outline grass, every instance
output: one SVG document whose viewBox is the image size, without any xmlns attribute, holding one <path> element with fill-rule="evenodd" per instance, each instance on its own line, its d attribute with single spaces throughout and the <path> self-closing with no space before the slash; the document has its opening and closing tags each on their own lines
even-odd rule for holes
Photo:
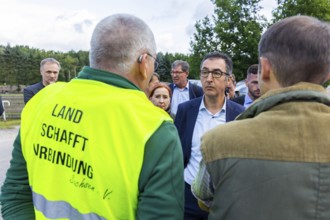
<svg viewBox="0 0 330 220">
<path fill-rule="evenodd" d="M 6 121 L 0 120 L 0 129 L 10 129 L 15 127 L 16 126 L 20 125 L 20 120 L 8 120 Z"/>
</svg>

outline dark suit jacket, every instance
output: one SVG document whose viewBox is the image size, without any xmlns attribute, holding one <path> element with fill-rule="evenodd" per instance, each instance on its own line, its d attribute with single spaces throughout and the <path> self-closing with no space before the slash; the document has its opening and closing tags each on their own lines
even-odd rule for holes
<svg viewBox="0 0 330 220">
<path fill-rule="evenodd" d="M 203 97 L 198 97 L 198 98 L 179 104 L 177 113 L 175 119 L 174 123 L 177 128 L 181 142 L 183 150 L 184 162 L 184 167 L 186 167 L 189 161 L 191 153 L 192 137 L 194 128 L 197 118 L 199 110 L 200 105 Z M 238 115 L 246 109 L 242 106 L 227 99 L 226 106 L 226 122 L 233 121 L 236 117 Z"/>
<path fill-rule="evenodd" d="M 201 87 L 190 82 L 189 83 L 189 98 L 190 100 L 201 96 L 203 95 L 203 89 Z M 172 84 L 169 84 L 170 89 L 171 89 L 173 95 L 174 83 L 170 83 Z"/>
<path fill-rule="evenodd" d="M 0 97 L 0 116 L 3 114 L 4 110 L 4 109 L 1 96 Z"/>
<path fill-rule="evenodd" d="M 234 99 L 230 99 L 233 101 L 244 106 L 245 96 L 246 95 L 241 95 L 241 96 L 233 98 Z"/>
<path fill-rule="evenodd" d="M 43 86 L 42 82 L 40 82 L 35 84 L 25 87 L 27 88 L 24 88 L 23 92 L 24 96 L 24 100 L 25 104 L 37 93 L 42 89 L 44 88 L 44 84 Z"/>
</svg>

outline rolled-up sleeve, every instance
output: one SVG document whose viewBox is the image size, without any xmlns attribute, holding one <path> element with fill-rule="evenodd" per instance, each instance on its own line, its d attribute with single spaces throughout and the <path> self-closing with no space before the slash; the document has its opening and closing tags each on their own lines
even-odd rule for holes
<svg viewBox="0 0 330 220">
<path fill-rule="evenodd" d="M 205 205 L 208 207 L 210 207 L 213 200 L 214 194 L 214 189 L 213 184 L 211 180 L 210 175 L 206 168 L 206 166 L 203 160 L 201 160 L 199 170 L 195 179 L 192 184 L 191 189 L 194 196 Z"/>
</svg>

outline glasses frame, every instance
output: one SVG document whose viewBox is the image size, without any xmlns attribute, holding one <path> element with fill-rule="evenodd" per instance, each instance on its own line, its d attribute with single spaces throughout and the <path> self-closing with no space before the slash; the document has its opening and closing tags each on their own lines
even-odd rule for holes
<svg viewBox="0 0 330 220">
<path fill-rule="evenodd" d="M 172 75 L 180 75 L 186 71 L 174 71 L 176 72 L 172 71 L 169 73 Z"/>
<path fill-rule="evenodd" d="M 212 77 L 215 78 L 220 78 L 224 75 L 229 77 L 230 75 L 231 74 L 221 71 L 220 69 L 212 70 L 201 69 L 200 72 L 200 76 L 204 78 L 207 78 L 211 72 Z M 207 72 L 207 75 L 203 75 L 202 71 L 203 72 L 205 72 L 203 73 Z M 220 72 L 220 74 L 216 74 L 215 72 Z"/>
<path fill-rule="evenodd" d="M 157 58 L 153 57 L 150 53 L 146 53 L 146 54 L 154 59 L 154 71 L 156 71 L 157 70 L 159 66 L 159 61 L 158 63 Z"/>
</svg>

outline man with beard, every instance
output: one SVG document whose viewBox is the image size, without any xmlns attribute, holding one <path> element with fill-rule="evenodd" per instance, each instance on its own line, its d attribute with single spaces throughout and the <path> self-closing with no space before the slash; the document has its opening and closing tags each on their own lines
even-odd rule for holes
<svg viewBox="0 0 330 220">
<path fill-rule="evenodd" d="M 235 220 L 239 219 L 266 220 L 289 220 L 330 219 L 330 138 L 329 134 L 330 126 L 330 98 L 322 85 L 330 79 L 330 24 L 312 17 L 304 16 L 292 16 L 284 19 L 272 25 L 261 37 L 258 48 L 259 66 L 258 76 L 261 96 L 249 107 L 232 122 L 223 125 L 209 131 L 201 139 L 201 151 L 203 156 L 197 176 L 192 185 L 192 191 L 199 200 L 202 207 L 209 208 L 208 220 Z"/>
<path fill-rule="evenodd" d="M 258 75 L 257 77 L 258 69 L 258 64 L 254 64 L 250 66 L 247 71 L 247 76 L 245 80 L 245 83 L 248 89 L 248 93 L 247 95 L 243 95 L 236 98 L 233 98 L 232 101 L 236 102 L 242 105 L 246 108 L 250 106 L 256 99 L 260 97 L 260 92 L 258 82 Z"/>
</svg>

